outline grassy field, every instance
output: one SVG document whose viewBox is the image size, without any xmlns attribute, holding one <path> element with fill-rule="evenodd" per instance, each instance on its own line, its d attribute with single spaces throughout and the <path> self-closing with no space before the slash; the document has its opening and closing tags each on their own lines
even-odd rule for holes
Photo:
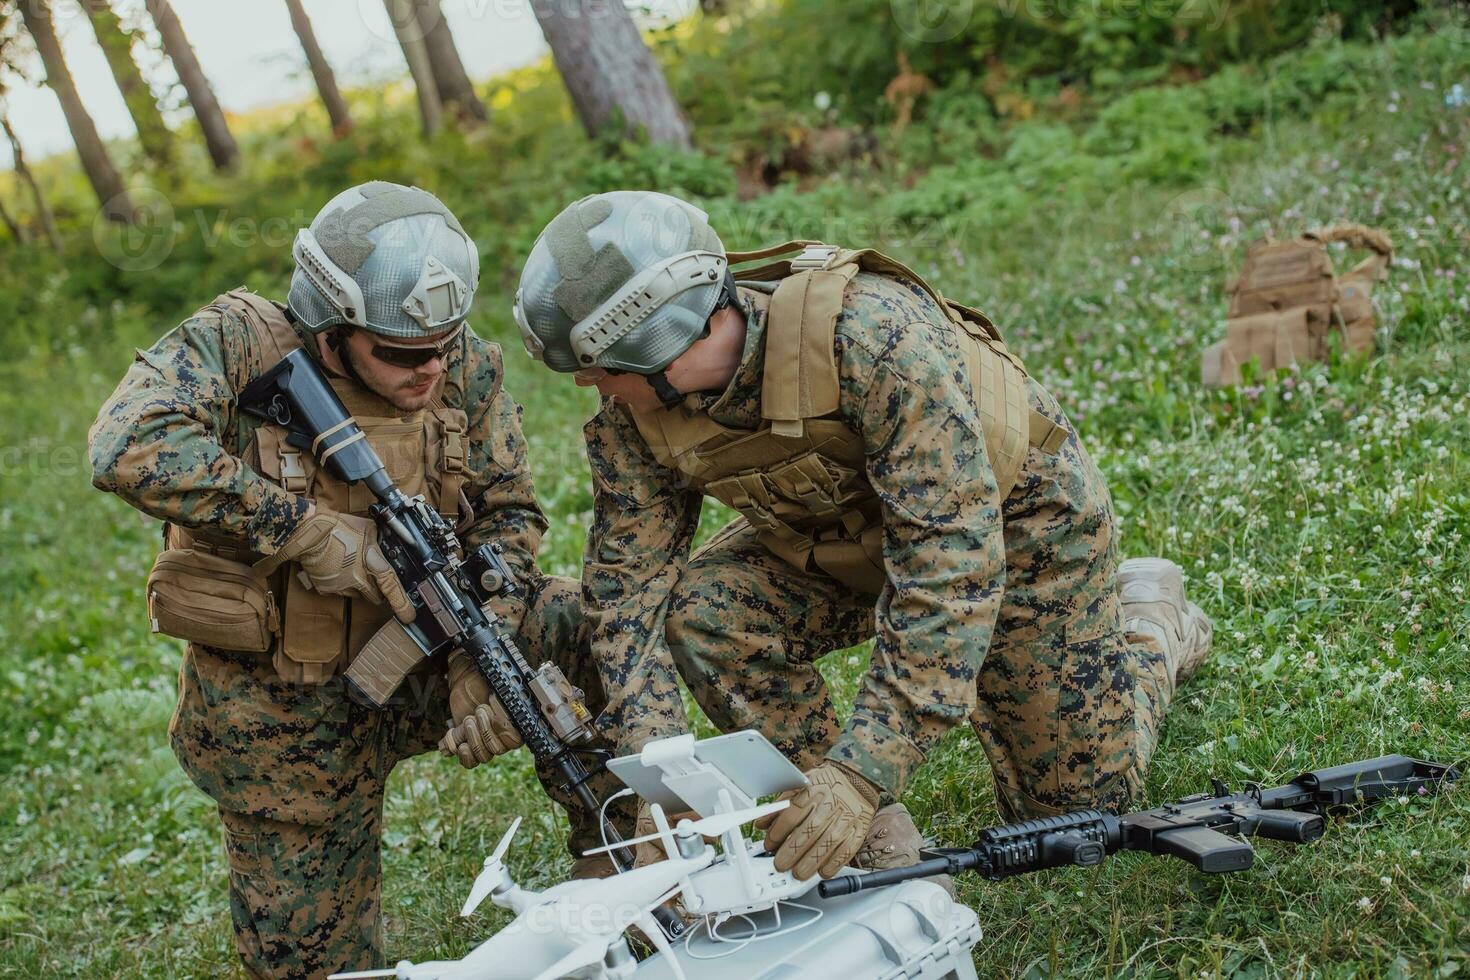
<svg viewBox="0 0 1470 980">
<path fill-rule="evenodd" d="M 521 358 L 507 312 L 512 255 L 566 198 L 617 181 L 673 185 L 702 197 L 732 248 L 792 232 L 849 243 L 877 241 L 930 275 L 950 294 L 985 307 L 1071 413 L 1111 483 L 1127 554 L 1167 554 L 1185 566 L 1193 594 L 1215 620 L 1216 655 L 1179 698 L 1149 776 L 1149 802 L 1205 789 L 1208 775 L 1279 782 L 1308 769 L 1392 751 L 1463 764 L 1470 760 L 1470 263 L 1469 108 L 1449 94 L 1470 79 L 1466 34 L 1417 32 L 1373 45 L 1321 43 L 1260 68 L 1228 70 L 1197 85 L 1136 90 L 1084 114 L 1045 114 L 1008 128 L 993 152 L 962 155 L 938 119 L 880 139 L 910 144 L 881 167 L 856 160 L 823 180 L 789 182 L 744 205 L 727 186 L 701 191 L 707 162 L 674 160 L 662 171 L 589 171 L 496 225 L 495 220 L 537 177 L 526 164 L 482 195 L 462 180 L 441 189 L 504 267 L 489 273 L 475 325 L 507 346 L 511 388 L 524 403 L 541 501 L 551 518 L 542 567 L 575 575 L 591 501 L 578 439 L 590 398 Z M 255 244 L 253 265 L 221 246 L 206 267 L 149 273 L 166 301 L 79 299 L 87 269 L 12 277 L 3 305 L 16 311 L 0 371 L 0 973 L 17 976 L 224 976 L 236 969 L 228 922 L 223 853 L 213 807 L 180 773 L 165 742 L 179 648 L 146 632 L 142 587 L 159 529 L 88 486 L 84 432 L 131 352 L 248 271 L 252 285 L 278 290 L 286 264 Z M 1026 977 L 1449 977 L 1470 971 L 1470 786 L 1431 800 L 1390 801 L 1368 816 L 1333 822 L 1324 841 L 1297 851 L 1264 842 L 1252 871 L 1214 879 L 1162 860 L 1123 856 L 1103 868 L 960 886 L 986 930 L 976 955 L 983 975 Z M 468 774 L 436 756 L 414 760 L 394 773 L 387 809 L 384 898 L 390 958 L 458 955 L 503 920 L 497 911 L 464 925 L 454 914 L 481 859 L 516 813 L 527 817 L 509 862 L 522 883 L 547 884 L 566 871 L 561 818 L 540 796 L 523 753 Z M 1377 353 L 1215 395 L 1197 387 L 1197 352 L 1220 335 L 1226 277 L 1254 237 L 1340 219 L 1382 226 L 1400 247 L 1390 281 L 1377 292 L 1382 325 Z M 946 739 L 906 797 L 924 827 L 945 843 L 963 843 L 996 817 L 984 760 L 968 731 Z M 866 662 L 862 649 L 829 656 L 823 668 L 845 699 Z M 285 189 L 279 214 L 310 198 L 298 187 Z M 394 160 L 390 176 L 414 176 L 411 158 Z"/>
</svg>

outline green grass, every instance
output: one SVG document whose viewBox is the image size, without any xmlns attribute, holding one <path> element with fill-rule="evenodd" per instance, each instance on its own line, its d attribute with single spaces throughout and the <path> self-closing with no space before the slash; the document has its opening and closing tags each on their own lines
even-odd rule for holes
<svg viewBox="0 0 1470 980">
<path fill-rule="evenodd" d="M 1374 46 L 1317 46 L 1258 69 L 1229 70 L 1192 89 L 1146 89 L 1078 119 L 1025 122 L 966 157 L 951 135 L 921 122 L 904 140 L 936 149 L 932 161 L 895 144 L 882 166 L 861 165 L 739 205 L 717 179 L 722 163 L 696 156 L 666 172 L 679 186 L 697 185 L 732 247 L 805 230 L 842 240 L 875 237 L 953 294 L 984 306 L 1073 415 L 1113 487 L 1126 554 L 1162 553 L 1179 560 L 1216 627 L 1216 655 L 1180 695 L 1150 772 L 1150 802 L 1205 789 L 1208 775 L 1281 782 L 1307 769 L 1393 751 L 1464 764 L 1470 760 L 1470 369 L 1467 177 L 1470 110 L 1445 106 L 1449 85 L 1470 82 L 1470 46 L 1418 32 Z M 141 590 L 159 530 L 87 484 L 85 427 L 139 345 L 245 275 L 262 288 L 278 287 L 286 265 L 263 247 L 244 259 L 225 249 L 200 265 L 169 265 L 114 302 L 106 271 L 13 256 L 10 280 L 26 287 L 0 363 L 0 781 L 0 973 L 18 976 L 223 976 L 235 971 L 217 817 L 174 764 L 165 740 L 179 649 L 147 633 Z M 1470 788 L 1332 823 L 1324 841 L 1298 850 L 1263 841 L 1255 868 L 1238 876 L 1204 877 L 1177 863 L 1126 855 L 1103 868 L 960 886 L 986 930 L 976 955 L 985 976 L 1448 977 L 1470 969 Z M 1378 295 L 1383 327 L 1377 354 L 1222 395 L 1197 388 L 1197 352 L 1221 333 L 1224 279 L 1255 236 L 1342 217 L 1382 225 L 1400 246 L 1398 265 Z M 515 813 L 527 817 L 509 863 L 524 884 L 547 885 L 565 871 L 561 817 L 539 796 L 524 753 L 469 774 L 439 757 L 417 758 L 394 773 L 387 809 L 384 900 L 390 958 L 458 955 L 505 918 L 498 912 L 464 925 L 454 915 L 475 870 Z M 590 185 L 636 180 L 648 161 L 634 153 L 573 177 L 587 156 L 572 156 L 539 191 L 527 162 L 482 196 L 463 186 L 446 191 L 494 260 L 476 324 L 506 345 L 510 388 L 524 402 L 540 498 L 553 523 L 541 558 L 547 571 L 575 575 L 591 503 L 579 435 L 590 397 L 521 358 L 507 312 L 514 257 L 550 212 Z M 962 844 L 996 817 L 982 755 L 969 732 L 955 732 L 934 755 L 906 800 L 936 838 Z M 855 650 L 828 657 L 823 666 L 846 704 L 866 657 Z M 520 145 L 533 163 L 570 136 L 564 131 Z M 257 216 L 272 206 L 257 173 L 246 205 Z M 287 185 L 280 214 L 311 198 L 305 185 Z M 421 156 L 393 163 L 412 174 Z"/>
</svg>

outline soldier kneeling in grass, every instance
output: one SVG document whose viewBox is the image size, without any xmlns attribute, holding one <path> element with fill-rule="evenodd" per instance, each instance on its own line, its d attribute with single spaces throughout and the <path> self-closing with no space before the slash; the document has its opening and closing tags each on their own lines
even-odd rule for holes
<svg viewBox="0 0 1470 980">
<path fill-rule="evenodd" d="M 523 599 L 495 603 L 519 647 L 536 661 L 554 660 L 597 701 L 596 678 L 577 639 L 580 601 L 576 582 L 540 575 L 534 559 L 546 522 L 534 498 L 518 407 L 504 389 L 500 349 L 478 337 L 466 323 L 478 277 L 478 253 L 454 215 L 432 195 L 416 188 L 376 181 L 346 190 L 329 203 L 295 243 L 296 268 L 286 305 L 238 289 L 220 296 L 138 356 L 90 431 L 94 482 L 166 524 L 165 545 L 148 583 L 154 629 L 188 640 L 170 735 L 175 754 L 192 780 L 219 805 L 230 869 L 230 899 L 238 950 L 251 976 L 304 978 L 382 965 L 380 849 L 385 784 L 396 762 L 439 746 L 469 768 L 521 743 L 466 654 L 427 657 L 405 685 L 411 696 L 380 711 L 350 700 L 339 675 L 394 613 L 408 620 L 414 611 L 378 544 L 366 488 L 341 482 L 274 423 L 261 423 L 238 410 L 239 392 L 294 350 L 304 349 L 320 366 L 401 489 L 419 495 L 457 527 L 465 544 L 497 543 L 516 573 Z M 570 810 L 574 850 L 598 844 L 597 814 L 584 812 L 547 776 Z"/>
<path fill-rule="evenodd" d="M 920 836 L 898 799 L 942 733 L 968 719 L 989 758 L 1000 806 L 1007 818 L 1122 805 L 1137 793 L 1176 687 L 1210 651 L 1210 620 L 1184 596 L 1180 569 L 1163 558 L 1117 559 L 1107 486 L 1054 398 L 1030 375 L 984 314 L 948 300 L 908 268 L 872 250 L 795 243 L 749 254 L 728 254 L 703 212 L 679 199 L 647 192 L 613 192 L 576 201 L 546 227 L 528 257 L 514 313 L 530 355 L 605 396 L 584 434 L 595 483 L 595 514 L 584 561 L 584 609 L 608 702 L 603 721 L 626 752 L 687 727 L 675 677 L 680 674 L 719 729 L 759 729 L 805 770 L 810 782 L 767 827 L 779 869 L 830 877 L 846 864 L 880 869 L 915 862 Z M 841 724 L 815 661 L 871 637 L 876 643 L 851 719 Z M 703 496 L 721 500 L 742 515 L 690 555 Z"/>
</svg>

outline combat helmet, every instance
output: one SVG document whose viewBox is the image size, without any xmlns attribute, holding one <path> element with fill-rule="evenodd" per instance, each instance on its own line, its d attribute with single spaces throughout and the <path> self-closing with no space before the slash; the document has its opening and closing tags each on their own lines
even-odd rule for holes
<svg viewBox="0 0 1470 980">
<path fill-rule="evenodd" d="M 559 373 L 595 368 L 639 373 L 662 382 L 662 370 L 699 339 L 716 309 L 735 302 L 735 288 L 722 242 L 709 224 L 707 213 L 686 202 L 657 192 L 619 191 L 592 195 L 573 203 L 552 220 L 537 239 L 526 262 L 515 298 L 514 317 L 529 355 Z M 654 384 L 666 402 L 664 385 Z"/>
<path fill-rule="evenodd" d="M 418 188 L 375 180 L 346 190 L 333 198 L 297 236 L 292 250 L 296 265 L 286 305 L 307 331 L 315 333 L 334 327 L 356 327 L 387 337 L 407 339 L 434 336 L 460 325 L 468 315 L 479 278 L 479 255 L 474 243 L 448 208 L 432 194 Z"/>
</svg>

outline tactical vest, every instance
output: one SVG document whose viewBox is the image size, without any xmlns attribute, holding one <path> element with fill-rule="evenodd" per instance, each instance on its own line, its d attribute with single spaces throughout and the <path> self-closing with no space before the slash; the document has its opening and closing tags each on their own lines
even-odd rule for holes
<svg viewBox="0 0 1470 980">
<path fill-rule="evenodd" d="M 1257 359 L 1263 374 L 1298 363 L 1328 360 L 1331 334 L 1339 334 L 1345 351 L 1359 353 L 1372 349 L 1375 323 L 1370 295 L 1375 282 L 1383 276 L 1392 258 L 1392 243 L 1382 231 L 1358 225 L 1338 225 L 1311 231 L 1289 241 L 1265 239 L 1250 246 L 1241 274 L 1228 288 L 1230 299 L 1225 340 L 1206 349 L 1202 356 L 1202 382 L 1211 387 L 1241 384 L 1241 365 Z M 1326 245 L 1337 240 L 1373 253 L 1342 277 L 1336 277 Z"/>
<path fill-rule="evenodd" d="M 352 381 L 332 377 L 329 382 L 382 461 L 395 484 L 410 497 L 421 494 L 453 525 L 467 509 L 461 489 L 466 476 L 466 412 L 446 406 L 440 397 L 445 384 L 458 384 L 462 379 L 442 377 L 431 406 L 406 415 Z M 291 562 L 270 576 L 268 599 L 274 621 L 273 663 L 283 679 L 295 683 L 319 683 L 345 667 L 392 614 L 387 606 L 316 593 L 305 585 L 297 564 Z M 286 443 L 286 430 L 272 423 L 263 423 L 251 435 L 241 458 L 261 475 L 291 492 L 306 496 L 330 511 L 366 516 L 374 497 L 366 487 L 344 484 L 318 465 L 314 456 Z M 217 297 L 210 307 L 240 314 L 249 326 L 262 357 L 261 374 L 303 343 L 278 305 L 242 288 Z M 165 530 L 168 548 L 186 548 L 247 565 L 260 558 L 226 538 L 172 525 Z"/>
<path fill-rule="evenodd" d="M 833 341 L 846 287 L 859 271 L 902 277 L 926 291 L 950 319 L 961 341 L 982 418 L 985 445 L 1003 501 L 1014 487 L 1030 446 L 1054 455 L 1069 433 L 1032 408 L 1024 365 L 1005 345 L 992 323 L 981 312 L 949 301 L 905 266 L 871 249 L 847 250 L 811 242 L 794 242 L 755 252 L 730 254 L 731 265 L 769 258 L 803 248 L 799 256 L 737 273 L 742 281 L 779 282 L 768 300 L 762 385 L 762 425 L 753 431 L 728 428 L 707 415 L 696 395 L 671 408 L 631 414 L 656 461 L 684 475 L 691 486 L 737 510 L 759 533 L 762 544 L 798 569 L 823 572 L 854 589 L 876 595 L 885 583 L 880 502 L 866 476 L 864 440 L 838 417 L 840 371 Z"/>
</svg>

